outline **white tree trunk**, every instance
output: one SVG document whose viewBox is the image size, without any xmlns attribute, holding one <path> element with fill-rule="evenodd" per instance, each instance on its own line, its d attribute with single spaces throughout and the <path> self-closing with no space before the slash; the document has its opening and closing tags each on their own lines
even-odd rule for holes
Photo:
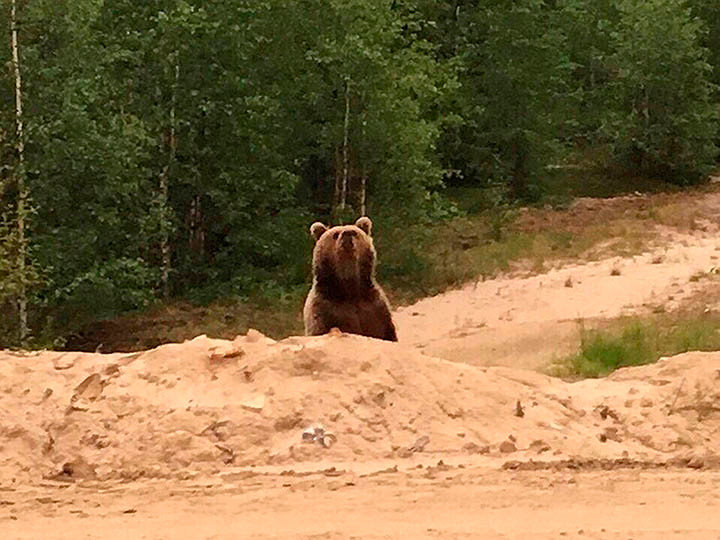
<svg viewBox="0 0 720 540">
<path fill-rule="evenodd" d="M 360 197 L 360 215 L 365 217 L 366 213 L 366 191 L 367 179 L 366 172 L 364 164 L 362 173 L 360 190 L 361 188 Z"/>
<path fill-rule="evenodd" d="M 366 216 L 366 210 L 367 176 L 366 159 L 365 155 L 361 155 L 362 164 L 360 194 L 360 216 Z M 366 116 L 363 111 L 361 129 L 361 140 L 360 149 L 365 150 L 365 138 Z"/>
<path fill-rule="evenodd" d="M 342 175 L 340 171 L 340 163 L 341 159 L 340 154 L 340 150 L 336 147 L 334 150 L 333 166 L 334 174 L 334 186 L 332 200 L 332 206 L 331 211 L 333 219 L 337 217 L 338 209 L 340 202 L 340 196 L 342 180 Z"/>
<path fill-rule="evenodd" d="M 348 77 L 345 84 L 345 107 L 344 126 L 343 149 L 343 171 L 342 184 L 340 194 L 339 207 L 342 211 L 346 208 L 349 168 L 349 133 L 350 111 L 350 80 Z"/>
<path fill-rule="evenodd" d="M 203 220 L 202 201 L 200 195 L 195 195 L 191 201 L 188 219 L 189 236 L 188 243 L 190 249 L 199 256 L 203 256 L 204 250 L 205 234 L 203 228 Z"/>
<path fill-rule="evenodd" d="M 18 300 L 19 332 L 21 340 L 26 339 L 29 334 L 27 315 L 27 290 L 26 279 L 27 253 L 26 224 L 28 195 L 25 177 L 23 107 L 21 69 L 20 71 L 16 0 L 11 0 L 11 12 L 10 16 L 11 32 L 12 63 L 15 81 L 16 127 L 16 138 L 17 166 L 15 172 L 18 192 L 17 209 L 17 225 L 18 243 L 17 266 L 20 283 L 18 294 Z"/>
<path fill-rule="evenodd" d="M 169 280 L 171 269 L 170 233 L 169 198 L 169 170 L 175 159 L 177 147 L 176 134 L 176 113 L 177 89 L 179 80 L 180 68 L 178 54 L 176 50 L 175 59 L 175 64 L 174 81 L 171 98 L 170 120 L 169 155 L 167 164 L 164 168 L 160 178 L 160 190 L 162 214 L 162 232 L 160 250 L 161 248 L 161 280 L 163 292 L 163 296 L 166 301 L 170 296 L 170 289 Z"/>
</svg>

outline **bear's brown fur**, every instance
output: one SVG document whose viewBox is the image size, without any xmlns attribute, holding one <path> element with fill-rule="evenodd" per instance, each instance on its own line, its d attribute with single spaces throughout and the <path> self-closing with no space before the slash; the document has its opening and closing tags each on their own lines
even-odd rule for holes
<svg viewBox="0 0 720 540">
<path fill-rule="evenodd" d="M 376 254 L 371 236 L 372 221 L 367 217 L 361 217 L 352 225 L 328 227 L 318 221 L 309 229 L 316 242 L 313 251 L 313 283 L 304 306 L 305 335 L 319 335 L 327 333 L 335 327 L 344 332 L 392 341 L 397 341 L 396 329 L 392 320 L 389 303 L 384 292 L 375 279 Z"/>
</svg>

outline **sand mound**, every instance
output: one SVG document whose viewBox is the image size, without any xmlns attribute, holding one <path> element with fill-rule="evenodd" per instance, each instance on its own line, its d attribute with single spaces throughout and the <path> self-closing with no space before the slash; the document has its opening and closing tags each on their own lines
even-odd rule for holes
<svg viewBox="0 0 720 540">
<path fill-rule="evenodd" d="M 621 370 L 608 379 L 568 383 L 539 374 L 505 368 L 480 368 L 432 358 L 399 344 L 346 335 L 290 338 L 276 342 L 252 331 L 231 342 L 202 336 L 181 344 L 168 344 L 143 353 L 113 355 L 45 352 L 22 355 L 0 351 L 0 483 L 47 478 L 122 478 L 182 476 L 199 472 L 214 472 L 230 466 L 288 465 L 304 462 L 338 463 L 389 458 L 403 460 L 415 454 L 444 457 L 458 454 L 477 459 L 493 456 L 524 462 L 531 460 L 628 458 L 662 462 L 691 453 L 701 467 L 720 443 L 720 354 L 690 353 L 641 368 Z"/>
</svg>

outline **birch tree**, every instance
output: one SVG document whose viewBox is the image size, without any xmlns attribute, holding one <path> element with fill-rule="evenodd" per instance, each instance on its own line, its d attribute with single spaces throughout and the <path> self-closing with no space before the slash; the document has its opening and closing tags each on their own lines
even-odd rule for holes
<svg viewBox="0 0 720 540">
<path fill-rule="evenodd" d="M 160 216 L 161 236 L 160 240 L 161 260 L 161 280 L 163 296 L 165 300 L 169 299 L 170 293 L 171 254 L 170 235 L 172 228 L 172 213 L 169 200 L 170 176 L 170 170 L 176 160 L 177 146 L 177 133 L 176 118 L 177 96 L 180 73 L 180 66 L 179 51 L 176 50 L 172 57 L 172 69 L 174 73 L 174 80 L 172 85 L 169 115 L 168 140 L 168 161 L 160 176 Z"/>
<path fill-rule="evenodd" d="M 11 0 L 10 15 L 11 49 L 15 92 L 16 160 L 14 172 L 15 183 L 17 187 L 16 223 L 17 227 L 17 274 L 19 279 L 17 295 L 18 311 L 18 327 L 20 340 L 24 341 L 29 335 L 28 319 L 28 293 L 27 289 L 28 281 L 26 276 L 28 260 L 28 242 L 26 236 L 26 229 L 28 214 L 28 193 L 25 175 L 25 153 L 22 82 L 19 46 L 17 4 L 16 0 Z"/>
</svg>

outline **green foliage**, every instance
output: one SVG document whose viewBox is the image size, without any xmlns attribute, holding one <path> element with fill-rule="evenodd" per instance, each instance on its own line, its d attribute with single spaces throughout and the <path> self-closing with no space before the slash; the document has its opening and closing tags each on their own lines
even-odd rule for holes
<svg viewBox="0 0 720 540">
<path fill-rule="evenodd" d="M 385 2 L 354 0 L 353 1 L 288 3 L 296 22 L 289 31 L 293 40 L 304 52 L 303 57 L 276 67 L 281 74 L 287 72 L 288 83 L 292 88 L 292 99 L 300 102 L 293 107 L 308 115 L 300 124 L 315 129 L 314 133 L 302 133 L 307 139 L 307 147 L 299 159 L 304 168 L 304 185 L 316 186 L 314 193 L 330 201 L 328 177 L 341 175 L 341 164 L 346 90 L 350 97 L 349 148 L 350 174 L 357 177 L 364 174 L 369 179 L 368 196 L 370 213 L 379 213 L 386 206 L 411 213 L 421 210 L 428 190 L 440 185 L 441 171 L 434 149 L 441 119 L 436 105 L 445 93 L 454 87 L 454 77 L 433 58 L 433 46 L 418 35 L 425 22 L 415 14 L 407 2 L 399 2 L 391 6 Z M 327 178 L 317 178 L 317 172 L 323 173 Z"/>
<path fill-rule="evenodd" d="M 620 18 L 619 24 L 612 36 L 614 51 L 612 62 L 616 67 L 616 74 L 607 87 L 610 112 L 605 130 L 613 145 L 617 156 L 633 169 L 662 174 L 680 183 L 695 182 L 708 173 L 714 165 L 717 152 L 715 141 L 718 119 L 717 106 L 713 99 L 714 88 L 710 81 L 712 67 L 699 43 L 703 27 L 700 20 L 692 17 L 683 0 L 654 0 L 641 3 L 630 1 L 619 2 Z"/>
<path fill-rule="evenodd" d="M 124 312 L 148 307 L 153 299 L 152 286 L 157 280 L 157 270 L 150 267 L 142 260 L 136 259 L 119 258 L 108 262 L 97 264 L 86 272 L 77 276 L 68 285 L 56 289 L 54 300 L 62 306 L 58 316 L 59 321 L 78 324 L 91 320 L 108 318 Z"/>
<path fill-rule="evenodd" d="M 23 276 L 18 275 L 16 263 L 17 257 L 17 229 L 9 224 L 7 220 L 2 220 L 0 223 L 0 303 L 4 303 L 16 299 Z"/>
<path fill-rule="evenodd" d="M 716 317 L 691 315 L 686 318 L 659 318 L 648 320 L 635 319 L 625 323 L 619 328 L 612 328 L 608 330 L 582 330 L 580 352 L 560 362 L 560 373 L 592 377 L 604 376 L 621 367 L 636 366 L 653 362 L 664 356 L 670 356 L 693 350 L 717 350 L 720 346 L 720 321 Z"/>
<path fill-rule="evenodd" d="M 87 321 L 145 307 L 160 297 L 165 240 L 169 246 L 171 294 L 201 302 L 219 298 L 295 300 L 309 280 L 309 223 L 334 216 L 350 222 L 360 213 L 363 179 L 366 183 L 366 208 L 389 245 L 385 276 L 410 284 L 420 274 L 443 269 L 421 286 L 429 292 L 469 278 L 479 266 L 488 274 L 530 246 L 554 243 L 507 234 L 518 200 L 548 200 L 558 167 L 575 144 L 611 148 L 629 170 L 628 179 L 652 171 L 682 182 L 700 178 L 714 163 L 717 124 L 714 81 L 718 82 L 720 10 L 700 1 L 523 0 L 519 2 L 431 2 L 424 0 L 218 0 L 164 0 L 103 2 L 96 0 L 36 0 L 18 3 L 26 133 L 25 166 L 33 213 L 27 232 L 33 262 L 20 277 L 10 264 L 18 194 L 14 181 L 14 82 L 10 69 L 0 73 L 0 213 L 8 216 L 0 247 L 0 305 L 13 307 L 18 283 L 35 283 L 32 320 L 38 334 L 48 319 L 61 332 Z M 457 253 L 452 241 L 441 255 L 428 248 L 463 214 L 482 215 L 481 242 Z M 336 185 L 344 174 L 347 154 L 348 206 L 343 216 L 337 210 Z M 451 201 L 443 185 L 457 189 L 480 188 L 466 200 Z M 0 28 L 9 28 L 7 2 L 0 10 Z M 10 62 L 10 47 L 1 46 L 0 63 Z M 603 153 L 599 166 L 610 164 Z"/>
<path fill-rule="evenodd" d="M 546 167 L 557 153 L 559 146 L 555 133 L 563 124 L 566 118 L 569 68 L 570 64 L 565 48 L 565 38 L 556 25 L 558 11 L 542 0 L 525 0 L 511 3 L 486 2 L 470 8 L 460 17 L 458 25 L 463 37 L 458 56 L 463 86 L 458 95 L 458 111 L 463 119 L 446 129 L 443 148 L 452 169 L 459 171 L 459 177 L 482 185 L 489 180 L 509 185 L 514 197 L 535 199 L 539 194 L 537 188 Z"/>
<path fill-rule="evenodd" d="M 488 213 L 489 218 L 488 221 L 490 238 L 495 241 L 500 241 L 503 237 L 509 227 L 515 220 L 517 216 L 517 209 L 504 190 L 495 188 L 487 191 L 490 193 L 489 198 L 491 207 Z"/>
<path fill-rule="evenodd" d="M 437 68 L 430 44 L 416 36 L 424 23 L 409 5 L 380 2 L 204 2 L 156 0 L 139 4 L 125 0 L 108 5 L 92 0 L 34 2 L 22 6 L 23 29 L 21 55 L 25 73 L 28 181 L 37 210 L 33 239 L 40 267 L 49 273 L 48 288 L 40 293 L 46 305 L 54 304 L 70 326 L 78 302 L 94 310 L 114 277 L 134 275 L 96 316 L 142 306 L 158 292 L 158 277 L 149 270 L 161 266 L 160 246 L 166 230 L 171 234 L 173 292 L 210 298 L 229 292 L 243 296 L 274 279 L 290 285 L 308 280 L 308 226 L 318 210 L 326 215 L 333 201 L 329 181 L 338 171 L 337 152 L 342 140 L 344 82 L 352 81 L 351 173 L 367 175 L 369 211 L 380 214 L 382 206 L 401 200 L 405 215 L 441 211 L 429 188 L 440 185 L 441 171 L 433 149 L 440 116 L 433 105 L 452 83 L 452 74 Z M 12 130 L 12 80 L 0 77 L 3 132 Z M 169 159 L 171 113 L 176 120 L 176 160 Z M 163 202 L 158 183 L 164 174 L 169 180 L 168 200 Z M 138 263 L 137 273 L 128 269 L 128 260 Z M 86 314 L 77 312 L 77 320 L 88 320 Z M 11 205 L 12 191 L 4 199 Z"/>
<path fill-rule="evenodd" d="M 32 293 L 42 282 L 38 267 L 34 263 L 32 258 L 26 259 L 24 271 L 18 266 L 18 255 L 20 247 L 20 243 L 17 226 L 13 219 L 0 218 L 0 312 L 4 313 L 0 320 L 0 347 L 4 347 L 18 344 L 20 336 L 17 331 L 18 300 L 22 294 Z"/>
<path fill-rule="evenodd" d="M 620 367 L 634 366 L 648 363 L 656 359 L 655 354 L 657 347 L 649 328 L 635 321 L 625 328 L 618 334 L 609 335 L 601 332 L 583 332 L 581 344 L 581 352 L 568 360 L 573 372 L 589 377 L 598 377 L 606 375 Z"/>
<path fill-rule="evenodd" d="M 691 10 L 692 15 L 698 18 L 703 24 L 705 30 L 700 33 L 699 37 L 701 45 L 707 50 L 709 61 L 713 69 L 712 81 L 716 85 L 720 84 L 720 4 L 713 2 L 707 2 L 703 0 L 689 0 L 685 3 Z"/>
<path fill-rule="evenodd" d="M 567 98 L 569 107 L 561 135 L 567 140 L 595 146 L 603 142 L 599 132 L 607 116 L 606 88 L 615 68 L 612 57 L 614 51 L 611 37 L 618 24 L 619 16 L 616 0 L 561 0 L 558 4 L 559 13 L 556 20 L 565 38 L 564 45 L 568 57 L 571 74 Z"/>
</svg>

